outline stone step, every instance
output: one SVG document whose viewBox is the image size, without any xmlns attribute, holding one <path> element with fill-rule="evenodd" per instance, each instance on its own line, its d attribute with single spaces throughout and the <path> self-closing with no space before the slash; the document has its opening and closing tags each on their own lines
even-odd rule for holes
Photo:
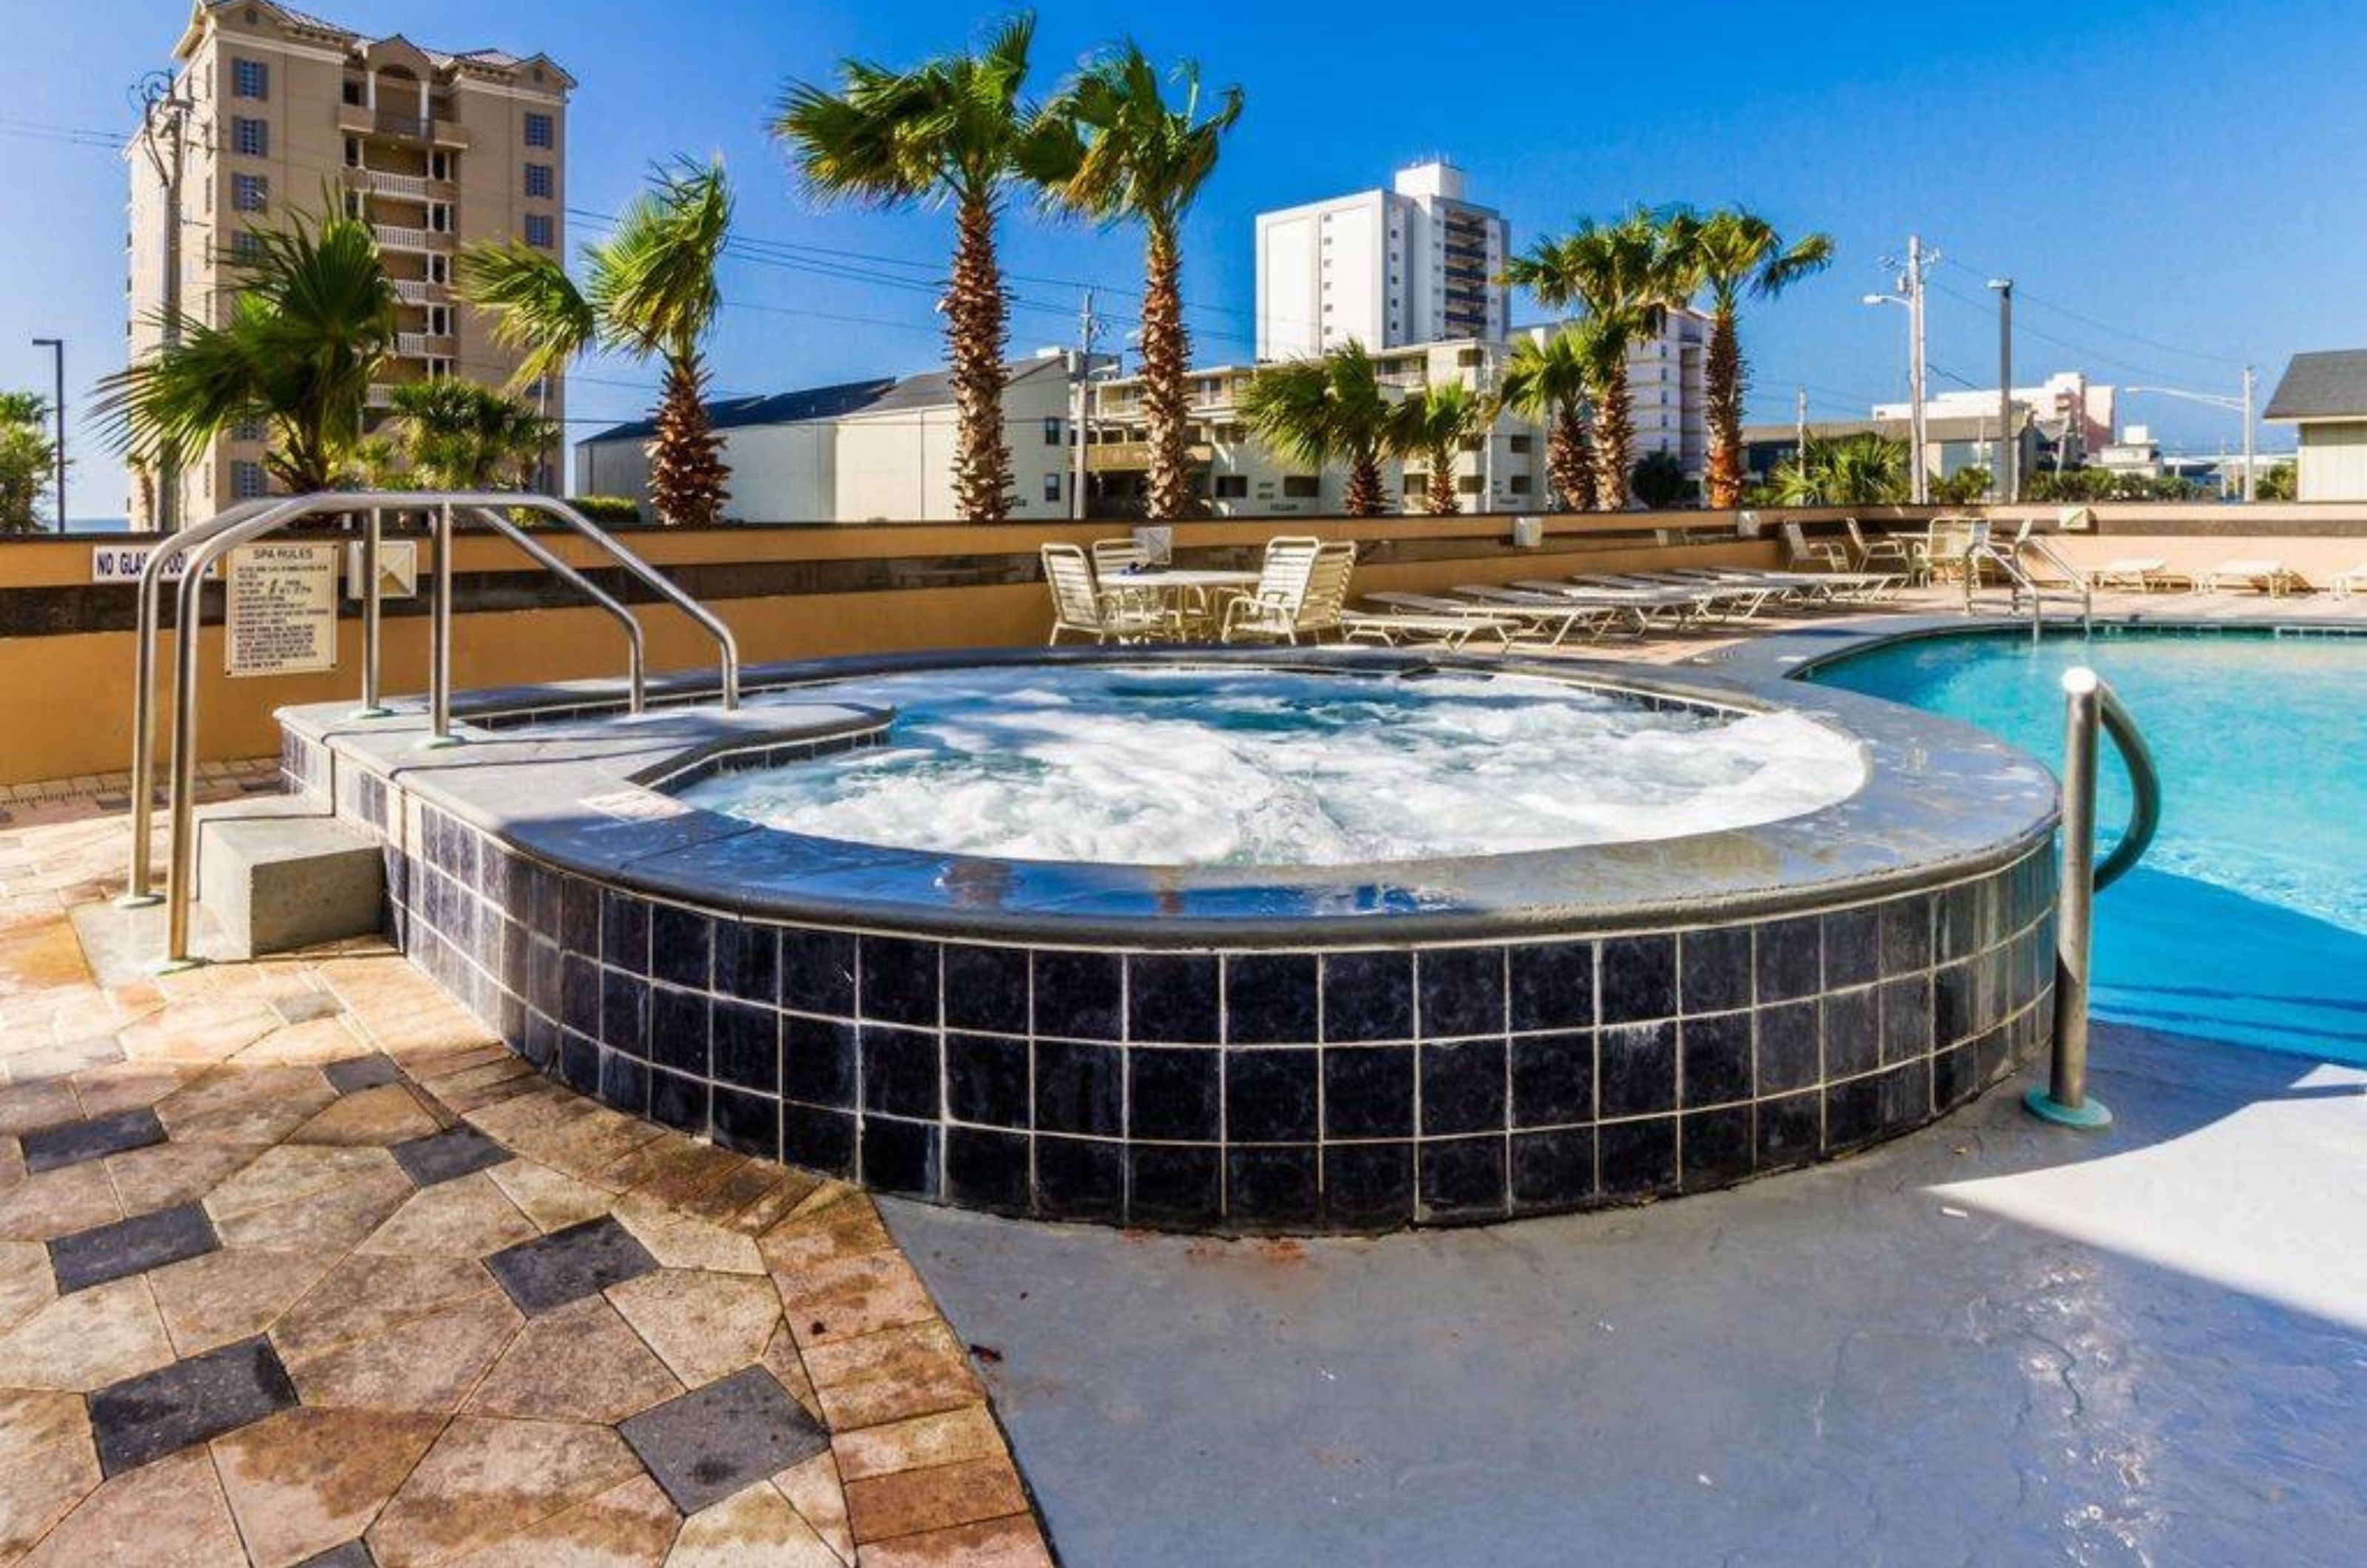
<svg viewBox="0 0 2367 1568">
<path fill-rule="evenodd" d="M 385 897 L 384 871 L 379 840 L 369 830 L 336 817 L 319 796 L 296 795 L 229 801 L 198 808 L 197 898 L 219 929 L 223 956 L 253 956 L 373 933 L 382 929 Z"/>
</svg>

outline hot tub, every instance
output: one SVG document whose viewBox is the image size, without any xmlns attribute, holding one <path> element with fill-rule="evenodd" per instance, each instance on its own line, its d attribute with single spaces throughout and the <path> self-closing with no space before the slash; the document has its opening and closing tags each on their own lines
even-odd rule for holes
<svg viewBox="0 0 2367 1568">
<path fill-rule="evenodd" d="M 417 719 L 356 722 L 333 706 L 283 713 L 289 776 L 386 838 L 392 931 L 406 951 L 540 1069 L 634 1115 L 889 1191 L 1005 1213 L 1189 1229 L 1329 1231 L 1492 1220 L 1690 1192 L 1858 1149 L 1944 1115 L 2044 1044 L 2050 1022 L 2053 782 L 2034 761 L 1966 728 L 1840 692 L 1765 687 L 1565 660 L 1087 650 L 780 666 L 752 674 L 764 696 L 732 715 L 686 704 L 629 717 L 596 693 L 489 694 L 470 705 L 469 745 L 423 750 Z"/>
</svg>

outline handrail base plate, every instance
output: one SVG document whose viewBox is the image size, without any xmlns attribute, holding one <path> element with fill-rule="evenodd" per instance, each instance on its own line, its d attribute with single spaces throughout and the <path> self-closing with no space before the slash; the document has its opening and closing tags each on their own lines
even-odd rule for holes
<svg viewBox="0 0 2367 1568">
<path fill-rule="evenodd" d="M 2112 1124 L 2112 1113 L 2101 1100 L 2091 1096 L 2085 1098 L 2078 1106 L 2069 1106 L 2055 1100 L 2044 1086 L 2033 1086 L 2023 1094 L 2023 1107 L 2039 1119 L 2056 1125 L 2085 1131 L 2099 1130 Z"/>
<path fill-rule="evenodd" d="M 128 892 L 113 899 L 113 907 L 121 909 L 133 909 L 153 907 L 164 903 L 163 894 L 153 892 L 136 895 Z"/>
</svg>

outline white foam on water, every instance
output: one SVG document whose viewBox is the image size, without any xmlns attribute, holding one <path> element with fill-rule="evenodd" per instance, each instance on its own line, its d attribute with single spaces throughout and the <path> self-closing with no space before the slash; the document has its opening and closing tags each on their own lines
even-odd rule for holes
<svg viewBox="0 0 2367 1568">
<path fill-rule="evenodd" d="M 1863 785 L 1865 764 L 1852 739 L 1803 716 L 1668 712 L 1539 677 L 1455 674 L 1408 680 L 1229 667 L 1032 667 L 890 676 L 802 689 L 795 696 L 894 705 L 900 711 L 886 745 L 702 781 L 682 793 L 693 804 L 791 831 L 876 844 L 1010 858 L 1166 865 L 1338 865 L 1661 839 L 1779 820 L 1832 804 Z"/>
</svg>

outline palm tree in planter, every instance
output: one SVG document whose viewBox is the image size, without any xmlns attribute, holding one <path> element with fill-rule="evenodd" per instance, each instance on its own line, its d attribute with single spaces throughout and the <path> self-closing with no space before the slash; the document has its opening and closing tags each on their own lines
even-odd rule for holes
<svg viewBox="0 0 2367 1568">
<path fill-rule="evenodd" d="M 462 254 L 462 297 L 493 317 L 494 341 L 523 354 L 512 389 L 560 373 L 577 355 L 595 348 L 663 363 L 663 389 L 649 447 L 651 500 L 663 523 L 706 525 L 718 521 L 729 475 L 707 410 L 703 344 L 721 304 L 716 267 L 730 231 L 732 200 L 721 164 L 684 162 L 655 171 L 651 186 L 628 207 L 606 239 L 583 247 L 586 281 L 580 287 L 554 257 L 516 241 L 480 244 Z"/>
<path fill-rule="evenodd" d="M 1379 516 L 1386 502 L 1380 460 L 1391 448 L 1398 406 L 1381 390 L 1372 361 L 1361 344 L 1352 341 L 1319 357 L 1289 362 L 1258 370 L 1240 397 L 1239 409 L 1245 423 L 1280 457 L 1319 472 L 1332 461 L 1343 464 L 1348 474 L 1342 509 L 1352 517 Z"/>
<path fill-rule="evenodd" d="M 951 277 L 942 302 L 957 424 L 953 488 L 957 505 L 968 522 L 1002 521 L 1009 513 L 1014 485 L 1002 417 L 1008 306 L 996 254 L 995 222 L 1003 192 L 1043 159 L 1037 142 L 1053 132 L 1022 97 L 1034 28 L 1032 15 L 1002 21 L 973 51 L 941 56 L 902 73 L 861 59 L 842 61 L 838 90 L 801 83 L 789 85 L 777 107 L 770 133 L 798 159 L 809 191 L 824 202 L 852 201 L 891 210 L 922 203 L 953 205 L 957 230 Z"/>
<path fill-rule="evenodd" d="M 1149 448 L 1147 489 L 1150 516 L 1167 519 L 1187 514 L 1196 502 L 1188 455 L 1186 382 L 1191 354 L 1180 292 L 1180 232 L 1184 215 L 1216 166 L 1221 139 L 1240 116 L 1245 97 L 1238 85 L 1216 91 L 1205 116 L 1197 62 L 1183 62 L 1164 76 L 1177 87 L 1179 102 L 1169 103 L 1161 73 L 1138 47 L 1127 42 L 1094 60 L 1046 107 L 1029 148 L 1029 174 L 1044 185 L 1054 203 L 1108 224 L 1134 219 L 1143 224 L 1146 239 L 1146 276 L 1141 329 L 1142 405 Z"/>
<path fill-rule="evenodd" d="M 253 230 L 253 249 L 226 258 L 238 283 L 227 321 L 219 324 L 187 313 L 170 322 L 170 340 L 101 382 L 97 410 L 111 439 L 137 468 L 149 472 L 176 454 L 197 452 L 233 424 L 261 423 L 270 437 L 263 466 L 282 489 L 298 495 L 329 490 L 341 481 L 361 434 L 368 389 L 392 355 L 399 303 L 368 224 L 334 212 L 312 224 L 300 219 L 284 228 Z"/>
<path fill-rule="evenodd" d="M 1455 470 L 1456 457 L 1466 440 L 1487 427 L 1491 417 L 1482 400 L 1458 379 L 1431 384 L 1397 404 L 1391 432 L 1391 446 L 1399 456 L 1422 459 L 1428 473 L 1426 502 L 1431 514 L 1455 515 L 1462 511 Z"/>
<path fill-rule="evenodd" d="M 1586 416 L 1590 379 L 1583 341 L 1574 328 L 1566 327 L 1543 339 L 1526 335 L 1516 342 L 1497 395 L 1506 407 L 1546 430 L 1547 477 L 1563 507 L 1571 511 L 1590 510 L 1594 501 L 1594 457 Z"/>
<path fill-rule="evenodd" d="M 410 473 L 434 489 L 479 491 L 523 486 L 559 437 L 559 425 L 515 399 L 471 381 L 447 377 L 399 384 L 391 391 L 392 405 L 402 430 L 402 453 Z"/>
<path fill-rule="evenodd" d="M 1704 357 L 1709 447 L 1705 478 L 1708 504 L 1722 509 L 1740 504 L 1743 491 L 1742 407 L 1750 379 L 1738 343 L 1738 316 L 1743 296 L 1771 299 L 1830 265 L 1835 244 L 1829 233 L 1817 232 L 1787 244 L 1767 220 L 1742 209 L 1723 209 L 1700 217 L 1682 216 L 1670 225 L 1672 261 L 1689 293 L 1700 288 L 1709 295 L 1711 326 Z"/>
<path fill-rule="evenodd" d="M 1633 434 L 1632 398 L 1626 370 L 1626 350 L 1637 339 L 1659 330 L 1670 303 L 1687 290 L 1677 261 L 1679 230 L 1641 207 L 1615 223 L 1583 222 L 1567 237 L 1545 239 L 1508 265 L 1503 280 L 1525 288 L 1547 309 L 1579 310 L 1572 326 L 1589 335 L 1590 398 L 1593 411 L 1595 504 L 1603 510 L 1623 510 L 1627 502 Z"/>
</svg>

